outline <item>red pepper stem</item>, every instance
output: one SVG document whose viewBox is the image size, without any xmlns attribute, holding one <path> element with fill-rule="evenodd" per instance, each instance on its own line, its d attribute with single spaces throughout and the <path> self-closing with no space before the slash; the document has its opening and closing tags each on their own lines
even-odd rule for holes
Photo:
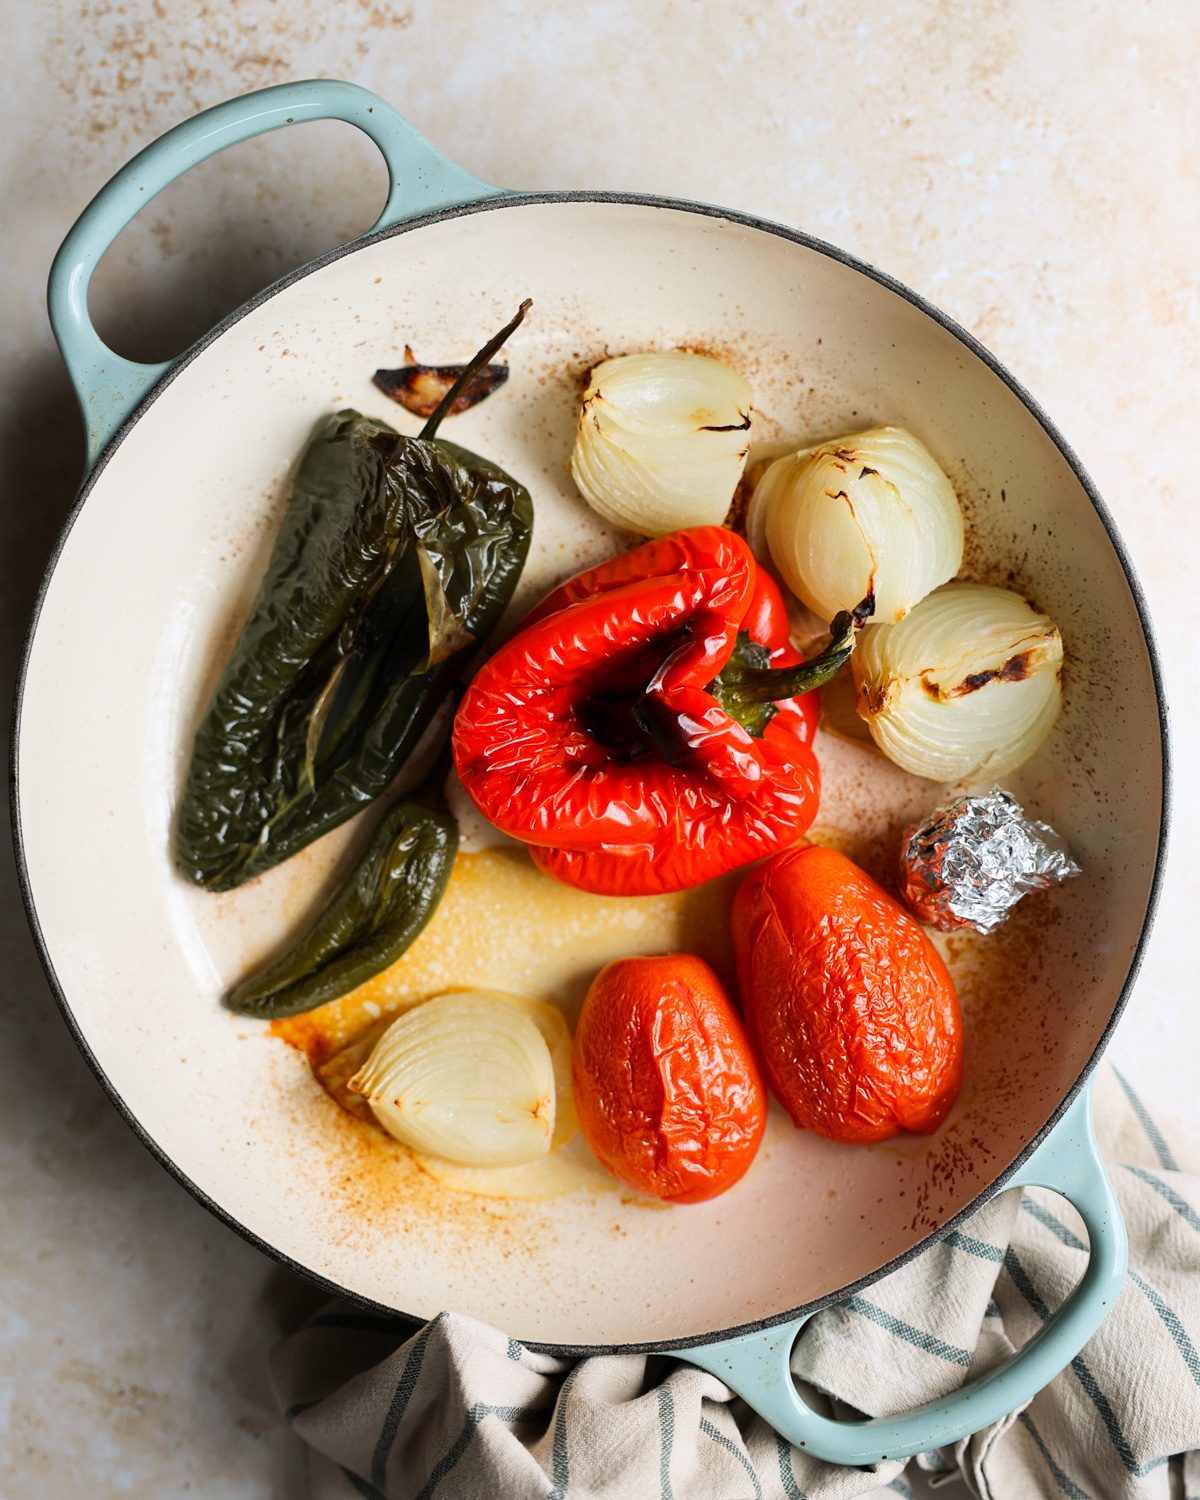
<svg viewBox="0 0 1200 1500">
<path fill-rule="evenodd" d="M 452 409 L 458 398 L 471 380 L 501 347 L 521 323 L 533 300 L 526 298 L 514 318 L 476 354 L 441 400 L 426 422 L 419 435 L 420 440 L 432 440 L 443 419 Z"/>
<path fill-rule="evenodd" d="M 778 668 L 760 668 L 738 667 L 724 683 L 725 694 L 745 704 L 761 704 L 778 702 L 796 697 L 828 683 L 844 665 L 853 652 L 858 622 L 858 612 L 843 611 L 836 616 L 831 625 L 832 641 L 816 658 L 790 667 Z"/>
</svg>

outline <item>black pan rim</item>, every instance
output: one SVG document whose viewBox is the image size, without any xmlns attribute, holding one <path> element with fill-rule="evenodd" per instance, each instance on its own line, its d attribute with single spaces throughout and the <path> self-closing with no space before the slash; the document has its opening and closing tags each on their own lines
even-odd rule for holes
<svg viewBox="0 0 1200 1500">
<path fill-rule="evenodd" d="M 425 1321 L 345 1288 L 287 1255 L 241 1224 L 186 1175 L 133 1114 L 91 1050 L 58 979 L 33 901 L 21 823 L 19 793 L 20 727 L 27 671 L 41 610 L 64 545 L 84 504 L 112 455 L 175 377 L 245 315 L 311 274 L 360 249 L 447 220 L 532 205 L 583 203 L 617 204 L 664 209 L 727 221 L 789 241 L 844 265 L 902 298 L 953 336 L 1014 394 L 1055 446 L 1089 498 L 1121 565 L 1139 620 L 1149 660 L 1159 719 L 1162 779 L 1162 806 L 1154 867 L 1144 918 L 1121 992 L 1097 1044 L 1072 1086 L 1028 1145 L 964 1208 L 913 1246 L 870 1274 L 798 1307 L 724 1329 L 667 1340 L 601 1344 L 524 1342 L 528 1348 L 566 1357 L 613 1353 L 664 1353 L 721 1342 L 801 1320 L 878 1282 L 957 1229 L 999 1191 L 1035 1152 L 1069 1108 L 1097 1066 L 1126 1007 L 1139 973 L 1161 897 L 1172 812 L 1172 759 L 1168 709 L 1159 650 L 1144 592 L 1110 511 L 1074 451 L 1034 397 L 977 339 L 941 310 L 896 279 L 852 255 L 804 232 L 741 212 L 687 200 L 632 193 L 572 190 L 508 193 L 428 213 L 353 240 L 304 265 L 240 305 L 180 357 L 144 397 L 114 433 L 85 479 L 51 551 L 27 626 L 20 655 L 10 731 L 9 800 L 19 888 L 37 952 L 52 993 L 75 1043 L 118 1113 L 160 1165 L 217 1219 L 276 1263 L 318 1287 L 396 1325 Z"/>
</svg>

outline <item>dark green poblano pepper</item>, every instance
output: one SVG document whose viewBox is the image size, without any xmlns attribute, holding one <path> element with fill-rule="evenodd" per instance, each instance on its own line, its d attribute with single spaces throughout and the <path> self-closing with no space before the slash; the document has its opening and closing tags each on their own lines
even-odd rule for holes
<svg viewBox="0 0 1200 1500">
<path fill-rule="evenodd" d="M 465 368 L 416 439 L 402 436 L 385 424 L 346 410 L 334 417 L 304 453 L 285 517 L 254 606 L 198 730 L 179 819 L 177 843 L 181 867 L 195 882 L 215 891 L 231 889 L 283 861 L 372 802 L 396 776 L 453 684 L 465 656 L 494 629 L 518 582 L 530 544 L 534 508 L 527 490 L 498 466 L 434 435 L 466 384 L 519 324 L 530 302 Z"/>
<path fill-rule="evenodd" d="M 393 805 L 384 816 L 359 862 L 336 892 L 310 931 L 283 958 L 234 988 L 225 1001 L 233 1011 L 267 1020 L 295 1015 L 340 997 L 393 964 L 420 934 L 441 901 L 458 851 L 458 826 L 447 807 L 442 790 L 451 763 L 445 751 L 422 788 Z"/>
</svg>

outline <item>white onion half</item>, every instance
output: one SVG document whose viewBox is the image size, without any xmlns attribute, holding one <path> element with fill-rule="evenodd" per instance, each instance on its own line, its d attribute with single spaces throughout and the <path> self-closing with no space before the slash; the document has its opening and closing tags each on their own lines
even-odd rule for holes
<svg viewBox="0 0 1200 1500">
<path fill-rule="evenodd" d="M 747 533 L 753 548 L 765 539 L 771 559 L 792 591 L 824 620 L 855 607 L 873 591 L 876 605 L 871 621 L 896 623 L 932 589 L 952 578 L 962 564 L 963 520 L 954 489 L 926 446 L 904 429 L 884 425 L 776 459 L 758 481 L 747 516 Z"/>
<path fill-rule="evenodd" d="M 745 380 L 722 362 L 696 353 L 674 352 L 626 355 L 606 361 L 594 368 L 584 399 L 570 470 L 584 498 L 602 516 L 619 526 L 646 535 L 661 535 L 683 527 L 722 523 L 728 512 L 743 469 L 750 438 L 751 389 Z"/>
<path fill-rule="evenodd" d="M 858 687 L 857 707 L 878 746 L 897 764 L 915 774 L 938 782 L 991 780 L 1013 770 L 1032 754 L 1053 726 L 1061 707 L 1062 640 L 1053 622 L 1012 591 L 971 583 L 949 583 L 930 594 L 897 625 L 869 626 L 861 632 L 852 663 Z"/>
<path fill-rule="evenodd" d="M 549 1151 L 554 1132 L 556 1095 L 553 1061 L 544 1034 L 517 998 L 486 991 L 468 991 L 437 996 L 405 1012 L 382 1035 L 367 1062 L 347 1086 L 364 1096 L 383 1128 L 413 1150 L 465 1166 L 482 1167 L 514 1166 L 539 1159 Z"/>
</svg>

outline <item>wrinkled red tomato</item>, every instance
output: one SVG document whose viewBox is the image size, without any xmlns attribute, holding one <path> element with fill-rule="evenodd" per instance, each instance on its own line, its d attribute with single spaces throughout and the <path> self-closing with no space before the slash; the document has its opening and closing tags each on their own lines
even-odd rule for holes
<svg viewBox="0 0 1200 1500">
<path fill-rule="evenodd" d="M 768 1098 L 742 1022 L 715 972 L 697 956 L 674 954 L 616 960 L 601 971 L 588 992 L 575 1036 L 573 1070 L 575 1104 L 585 1136 L 598 1159 L 616 1177 L 643 1193 L 680 1203 L 703 1201 L 725 1191 L 745 1173 L 757 1150 L 765 1127 Z"/>
<path fill-rule="evenodd" d="M 959 1092 L 962 1072 L 962 1022 L 953 982 L 934 946 L 917 922 L 850 860 L 830 849 L 811 846 L 782 852 L 751 872 L 740 888 L 732 910 L 732 933 L 747 1027 L 759 1053 L 769 1086 L 797 1124 L 839 1142 L 877 1142 L 905 1130 L 929 1134 L 941 1124 Z"/>
</svg>

